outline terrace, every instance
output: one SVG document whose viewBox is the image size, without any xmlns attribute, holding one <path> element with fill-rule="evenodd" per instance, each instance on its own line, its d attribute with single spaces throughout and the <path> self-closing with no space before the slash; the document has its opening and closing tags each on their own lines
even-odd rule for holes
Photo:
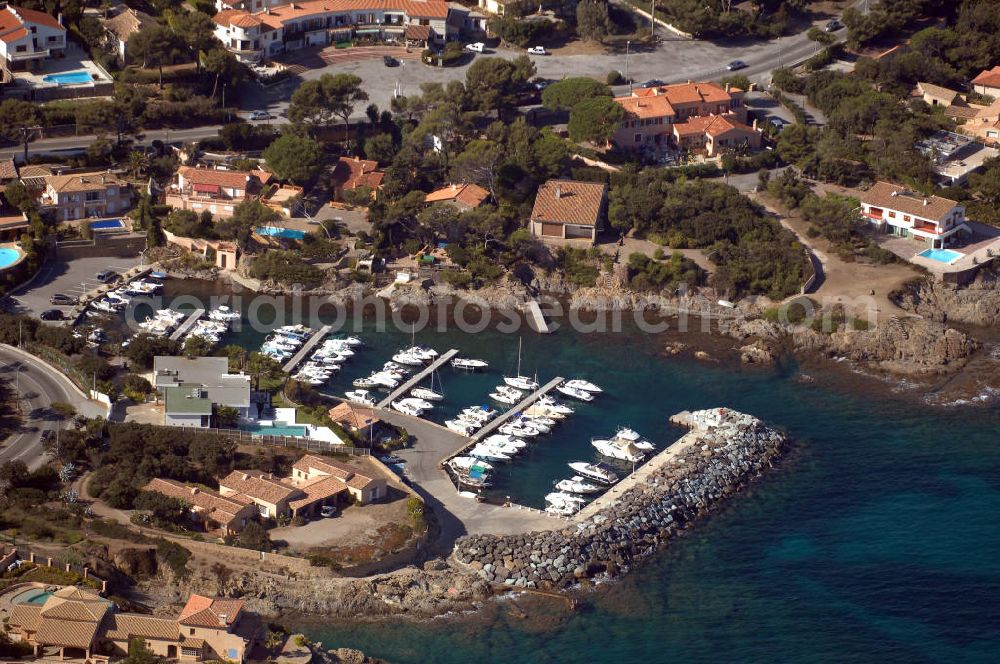
<svg viewBox="0 0 1000 664">
<path fill-rule="evenodd" d="M 86 57 L 82 51 L 67 50 L 65 58 L 46 60 L 41 68 L 33 71 L 20 71 L 12 72 L 13 80 L 10 86 L 5 90 L 4 95 L 9 98 L 33 98 L 40 101 L 68 98 L 89 97 L 113 94 L 113 79 L 101 66 Z"/>
</svg>

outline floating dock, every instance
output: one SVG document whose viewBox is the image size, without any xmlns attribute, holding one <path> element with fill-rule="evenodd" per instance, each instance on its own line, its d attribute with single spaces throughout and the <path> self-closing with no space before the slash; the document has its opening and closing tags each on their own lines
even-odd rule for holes
<svg viewBox="0 0 1000 664">
<path fill-rule="evenodd" d="M 283 365 L 282 370 L 287 373 L 290 373 L 296 369 L 319 343 L 327 336 L 332 328 L 332 326 L 326 325 L 308 339 L 299 351 Z"/>
<path fill-rule="evenodd" d="M 192 329 L 199 319 L 200 320 L 205 313 L 205 309 L 197 309 L 186 319 L 180 324 L 174 332 L 170 334 L 169 339 L 175 341 L 180 339 Z"/>
<path fill-rule="evenodd" d="M 378 403 L 378 408 L 388 408 L 391 403 L 417 385 L 439 368 L 449 361 L 459 353 L 458 349 L 450 349 L 442 354 L 429 365 L 418 373 L 407 380 L 394 390 L 384 399 Z"/>
<path fill-rule="evenodd" d="M 550 334 L 552 330 L 545 319 L 540 306 L 537 300 L 532 298 L 526 301 L 523 307 L 528 316 L 530 326 L 538 333 L 543 334 Z"/>
<path fill-rule="evenodd" d="M 453 456 L 476 444 L 490 435 L 515 415 L 521 413 L 541 397 L 545 395 L 566 379 L 557 376 L 515 405 L 488 423 L 470 437 L 469 443 Z"/>
</svg>

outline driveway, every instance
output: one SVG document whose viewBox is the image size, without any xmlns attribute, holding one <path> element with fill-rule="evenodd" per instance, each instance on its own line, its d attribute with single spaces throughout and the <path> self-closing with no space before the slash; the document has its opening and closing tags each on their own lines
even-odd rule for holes
<svg viewBox="0 0 1000 664">
<path fill-rule="evenodd" d="M 57 259 L 48 261 L 44 264 L 36 278 L 24 287 L 14 292 L 10 297 L 14 304 L 14 311 L 35 316 L 44 310 L 54 308 L 62 310 L 68 314 L 72 306 L 54 306 L 48 301 L 52 295 L 59 293 L 75 297 L 79 297 L 101 285 L 95 278 L 97 273 L 110 268 L 121 274 L 139 264 L 139 256 L 127 258 L 117 257 L 87 257 L 74 259 L 70 261 Z"/>
<path fill-rule="evenodd" d="M 17 392 L 21 409 L 25 420 L 22 428 L 0 444 L 0 463 L 12 460 L 21 460 L 32 470 L 44 465 L 47 459 L 42 441 L 43 431 L 62 429 L 62 421 L 50 409 L 52 402 L 62 402 L 72 404 L 79 413 L 88 417 L 106 416 L 106 409 L 96 402 L 88 399 L 63 373 L 25 352 L 0 343 L 0 377 L 10 382 Z"/>
</svg>

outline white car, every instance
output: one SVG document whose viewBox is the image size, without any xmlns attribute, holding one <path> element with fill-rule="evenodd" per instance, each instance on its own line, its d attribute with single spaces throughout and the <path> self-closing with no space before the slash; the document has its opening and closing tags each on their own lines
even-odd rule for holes
<svg viewBox="0 0 1000 664">
<path fill-rule="evenodd" d="M 253 111 L 249 114 L 249 119 L 253 121 L 263 120 L 267 120 L 272 119 L 273 116 L 267 111 L 257 110 Z"/>
<path fill-rule="evenodd" d="M 533 55 L 547 55 L 547 52 L 544 47 L 540 46 L 534 46 L 527 49 L 528 54 Z"/>
<path fill-rule="evenodd" d="M 329 518 L 335 516 L 337 512 L 337 506 L 328 505 L 321 507 L 320 512 L 321 516 L 325 518 Z"/>
<path fill-rule="evenodd" d="M 476 42 L 474 43 L 470 43 L 465 45 L 465 50 L 479 53 L 483 53 L 486 45 L 482 42 Z"/>
</svg>

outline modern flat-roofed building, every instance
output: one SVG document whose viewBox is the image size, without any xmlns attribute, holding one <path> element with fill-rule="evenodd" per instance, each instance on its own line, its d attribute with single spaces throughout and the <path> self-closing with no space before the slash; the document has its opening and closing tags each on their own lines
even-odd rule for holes
<svg viewBox="0 0 1000 664">
<path fill-rule="evenodd" d="M 193 358 L 169 356 L 156 356 L 154 360 L 154 386 L 164 397 L 164 425 L 204 428 L 212 426 L 212 416 L 219 407 L 228 407 L 236 410 L 241 420 L 257 420 L 258 404 L 252 397 L 250 376 L 241 373 L 232 375 L 228 369 L 228 357 L 207 357 Z"/>
</svg>

